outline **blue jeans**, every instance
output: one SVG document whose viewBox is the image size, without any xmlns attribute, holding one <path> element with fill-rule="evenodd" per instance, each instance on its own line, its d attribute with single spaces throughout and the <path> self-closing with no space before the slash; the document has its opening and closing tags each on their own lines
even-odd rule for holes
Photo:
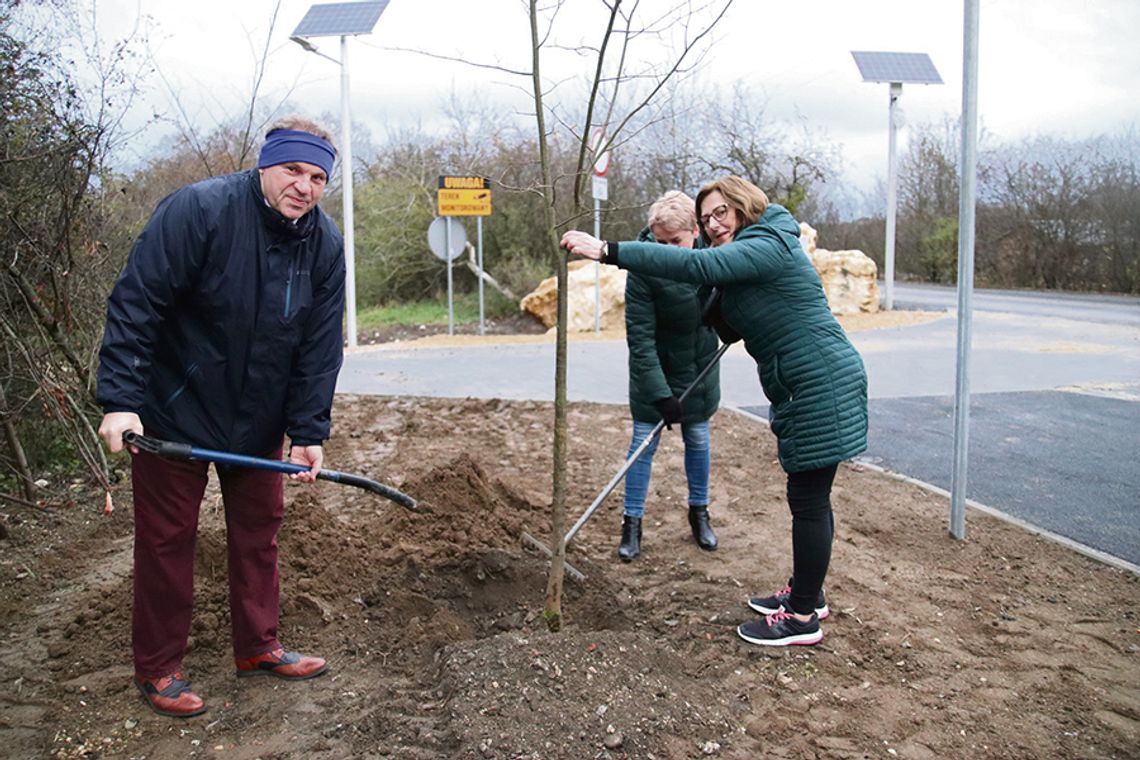
<svg viewBox="0 0 1140 760">
<path fill-rule="evenodd" d="M 684 463 L 689 490 L 688 503 L 695 506 L 706 506 L 709 502 L 708 491 L 710 464 L 709 424 L 708 420 L 680 425 L 684 446 Z M 628 470 L 625 480 L 624 515 L 642 518 L 652 470 L 652 460 L 660 440 L 659 436 L 650 443 L 643 455 Z M 634 420 L 628 459 L 654 428 L 654 424 Z"/>
</svg>

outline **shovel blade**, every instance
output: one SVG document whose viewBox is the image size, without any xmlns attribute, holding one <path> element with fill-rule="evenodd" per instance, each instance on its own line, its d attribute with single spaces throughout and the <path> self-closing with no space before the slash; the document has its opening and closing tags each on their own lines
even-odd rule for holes
<svg viewBox="0 0 1140 760">
<path fill-rule="evenodd" d="M 555 553 L 544 543 L 527 532 L 523 530 L 521 536 L 524 543 L 533 547 L 541 552 L 551 559 Z M 584 581 L 587 577 L 564 559 L 563 564 L 567 572 L 578 581 Z"/>
</svg>

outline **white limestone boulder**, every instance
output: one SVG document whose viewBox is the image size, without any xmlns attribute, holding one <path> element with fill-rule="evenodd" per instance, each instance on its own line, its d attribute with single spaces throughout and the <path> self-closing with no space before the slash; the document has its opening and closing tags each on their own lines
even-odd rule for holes
<svg viewBox="0 0 1140 760">
<path fill-rule="evenodd" d="M 599 265 L 586 260 L 568 262 L 568 330 L 573 331 L 592 331 L 595 327 L 595 269 L 597 265 L 600 296 L 601 329 L 613 329 L 624 328 L 624 316 L 626 272 L 613 266 Z M 521 300 L 519 308 L 537 318 L 545 327 L 552 328 L 557 324 L 557 277 L 551 277 L 542 281 L 537 288 Z"/>
<path fill-rule="evenodd" d="M 847 315 L 861 313 L 874 313 L 879 311 L 879 294 L 877 286 L 877 267 L 874 261 L 860 250 L 829 251 L 817 247 L 817 231 L 806 223 L 801 222 L 801 245 L 820 277 L 832 314 Z"/>
</svg>

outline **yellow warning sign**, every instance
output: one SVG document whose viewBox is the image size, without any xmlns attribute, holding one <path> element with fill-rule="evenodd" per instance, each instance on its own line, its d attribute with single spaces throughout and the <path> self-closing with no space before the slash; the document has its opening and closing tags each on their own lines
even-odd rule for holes
<svg viewBox="0 0 1140 760">
<path fill-rule="evenodd" d="M 438 216 L 489 216 L 492 212 L 492 198 L 489 179 L 481 177 L 468 177 L 440 176 L 437 194 Z"/>
<path fill-rule="evenodd" d="M 489 216 L 492 212 L 492 198 L 490 189 L 467 190 L 468 189 L 457 190 L 439 189 L 438 194 L 438 216 Z"/>
</svg>

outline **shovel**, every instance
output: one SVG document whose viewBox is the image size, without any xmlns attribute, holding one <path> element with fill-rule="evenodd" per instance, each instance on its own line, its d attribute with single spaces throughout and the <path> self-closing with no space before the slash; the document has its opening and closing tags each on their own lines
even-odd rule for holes
<svg viewBox="0 0 1140 760">
<path fill-rule="evenodd" d="M 123 442 L 149 453 L 171 459 L 194 460 L 226 464 L 290 474 L 308 471 L 308 467 L 294 463 L 255 457 L 194 447 L 186 443 L 170 442 L 127 431 L 123 435 Z M 416 510 L 416 499 L 391 487 L 361 476 L 321 468 L 316 478 L 364 489 L 375 493 L 411 510 Z"/>
<path fill-rule="evenodd" d="M 564 536 L 563 545 L 567 546 L 570 542 L 616 487 L 624 478 L 628 471 L 640 458 L 664 429 L 666 423 L 661 419 L 624 463 L 620 469 L 568 532 Z M 714 356 L 679 398 L 681 403 L 699 385 L 727 350 L 730 344 L 722 344 Z M 522 537 L 525 542 L 538 549 L 549 557 L 553 557 L 553 551 L 546 545 L 528 533 L 524 531 Z M 578 580 L 584 580 L 585 576 L 566 562 L 566 569 Z"/>
</svg>

